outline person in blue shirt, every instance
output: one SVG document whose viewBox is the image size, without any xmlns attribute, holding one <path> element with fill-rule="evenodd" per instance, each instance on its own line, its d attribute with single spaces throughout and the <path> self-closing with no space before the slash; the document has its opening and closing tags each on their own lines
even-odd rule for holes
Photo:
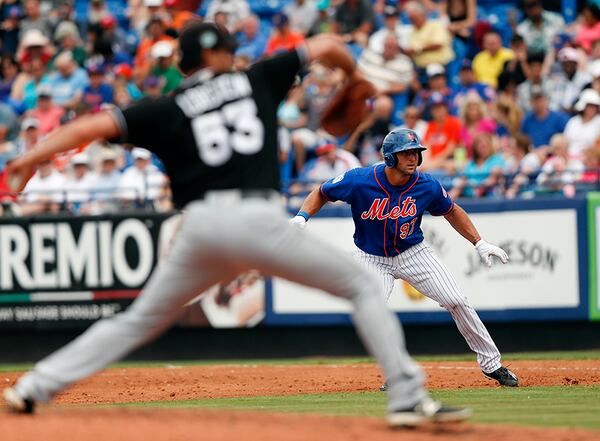
<svg viewBox="0 0 600 441">
<path fill-rule="evenodd" d="M 236 51 L 236 56 L 243 55 L 249 57 L 251 63 L 258 61 L 264 53 L 266 47 L 268 34 L 260 31 L 260 21 L 256 15 L 250 15 L 244 20 L 242 29 L 238 36 L 238 47 Z"/>
<path fill-rule="evenodd" d="M 568 121 L 569 117 L 565 114 L 561 112 L 551 111 L 549 108 L 548 99 L 543 90 L 540 86 L 532 86 L 531 91 L 531 102 L 532 110 L 525 115 L 521 124 L 521 132 L 529 136 L 535 148 L 549 145 L 550 138 L 555 134 L 563 132 Z"/>
<path fill-rule="evenodd" d="M 82 101 L 90 105 L 94 112 L 95 111 L 99 110 L 102 104 L 109 104 L 113 103 L 113 87 L 104 82 L 104 72 L 101 65 L 90 65 L 87 69 L 89 77 L 89 84 L 84 88 L 83 93 Z"/>
<path fill-rule="evenodd" d="M 508 256 L 502 249 L 483 240 L 465 211 L 451 199 L 440 183 L 430 175 L 416 170 L 422 161 L 422 151 L 426 149 L 415 132 L 409 129 L 396 129 L 387 135 L 383 143 L 384 164 L 351 170 L 326 182 L 309 194 L 298 213 L 290 222 L 304 229 L 309 218 L 315 214 L 329 201 L 344 201 L 350 204 L 355 227 L 354 242 L 357 248 L 355 254 L 358 259 L 381 276 L 384 285 L 385 295 L 389 300 L 395 279 L 402 279 L 426 296 L 434 300 L 449 311 L 470 348 L 475 352 L 484 375 L 506 386 L 518 386 L 518 378 L 500 363 L 501 355 L 485 326 L 458 286 L 453 276 L 424 241 L 423 233 L 420 227 L 423 215 L 426 211 L 435 216 L 444 216 L 454 229 L 473 244 L 486 266 L 492 266 L 492 255 L 506 264 Z"/>
<path fill-rule="evenodd" d="M 477 82 L 476 79 L 475 74 L 472 69 L 472 62 L 468 59 L 464 59 L 462 62 L 459 74 L 460 84 L 454 87 L 454 95 L 453 102 L 454 108 L 459 109 L 461 108 L 464 100 L 469 94 L 469 93 L 476 92 L 482 100 L 488 103 L 496 98 L 496 92 L 494 88 L 489 85 Z"/>
</svg>

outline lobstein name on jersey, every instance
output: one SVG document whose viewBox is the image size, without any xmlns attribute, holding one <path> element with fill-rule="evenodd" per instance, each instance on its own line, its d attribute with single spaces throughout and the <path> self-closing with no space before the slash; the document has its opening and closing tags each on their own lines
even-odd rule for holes
<svg viewBox="0 0 600 441">
<path fill-rule="evenodd" d="M 366 220 L 380 220 L 390 219 L 395 220 L 401 218 L 414 217 L 417 213 L 416 200 L 409 196 L 403 200 L 401 205 L 392 207 L 388 213 L 384 213 L 389 202 L 389 198 L 375 198 L 368 211 L 364 211 L 361 215 L 361 219 Z"/>
<path fill-rule="evenodd" d="M 187 89 L 175 97 L 176 104 L 181 108 L 188 118 L 193 118 L 208 111 L 219 107 L 226 102 L 233 101 L 252 95 L 252 88 L 246 73 L 223 74 L 212 80 Z"/>
</svg>

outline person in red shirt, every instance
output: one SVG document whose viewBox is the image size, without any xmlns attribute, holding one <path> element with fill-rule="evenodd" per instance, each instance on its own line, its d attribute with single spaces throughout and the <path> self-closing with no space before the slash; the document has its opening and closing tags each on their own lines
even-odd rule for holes
<svg viewBox="0 0 600 441">
<path fill-rule="evenodd" d="M 46 84 L 40 84 L 37 88 L 38 99 L 37 104 L 34 108 L 27 112 L 27 116 L 38 120 L 40 133 L 42 135 L 46 135 L 56 128 L 61 125 L 61 120 L 65 114 L 64 108 L 53 103 L 52 98 L 52 89 L 50 85 Z"/>
<path fill-rule="evenodd" d="M 434 93 L 431 97 L 431 107 L 432 119 L 428 124 L 424 138 L 424 145 L 428 145 L 428 149 L 424 154 L 424 165 L 429 170 L 444 170 L 453 171 L 452 161 L 455 149 L 460 140 L 461 124 L 459 119 L 450 115 L 448 108 L 449 103 L 446 97 L 438 93 Z"/>
<path fill-rule="evenodd" d="M 304 41 L 304 37 L 300 34 L 292 31 L 289 23 L 289 19 L 287 15 L 283 13 L 278 13 L 273 16 L 272 21 L 275 28 L 267 43 L 265 54 L 270 56 L 278 52 L 292 50 Z"/>
</svg>

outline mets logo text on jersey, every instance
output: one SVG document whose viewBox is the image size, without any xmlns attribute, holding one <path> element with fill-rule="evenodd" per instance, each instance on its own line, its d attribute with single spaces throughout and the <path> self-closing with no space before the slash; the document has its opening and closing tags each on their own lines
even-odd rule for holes
<svg viewBox="0 0 600 441">
<path fill-rule="evenodd" d="M 381 220 L 390 219 L 395 220 L 399 218 L 405 218 L 415 216 L 417 213 L 416 200 L 409 196 L 403 200 L 401 206 L 395 206 L 389 210 L 389 212 L 384 214 L 385 209 L 389 202 L 389 198 L 375 198 L 368 211 L 364 211 L 361 215 L 361 219 L 366 220 Z"/>
</svg>

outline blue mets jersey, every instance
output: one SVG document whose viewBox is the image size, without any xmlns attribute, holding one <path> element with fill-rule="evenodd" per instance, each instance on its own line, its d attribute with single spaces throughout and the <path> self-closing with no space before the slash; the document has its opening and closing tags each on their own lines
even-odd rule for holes
<svg viewBox="0 0 600 441">
<path fill-rule="evenodd" d="M 357 247 L 367 253 L 380 256 L 394 256 L 423 241 L 423 234 L 420 226 L 423 214 L 426 210 L 433 215 L 446 215 L 453 207 L 453 202 L 439 182 L 428 174 L 415 172 L 404 186 L 394 186 L 389 183 L 384 172 L 385 166 L 381 164 L 374 166 L 354 169 L 328 181 L 321 185 L 321 194 L 330 201 L 344 201 L 350 204 L 355 227 L 354 240 Z"/>
</svg>

